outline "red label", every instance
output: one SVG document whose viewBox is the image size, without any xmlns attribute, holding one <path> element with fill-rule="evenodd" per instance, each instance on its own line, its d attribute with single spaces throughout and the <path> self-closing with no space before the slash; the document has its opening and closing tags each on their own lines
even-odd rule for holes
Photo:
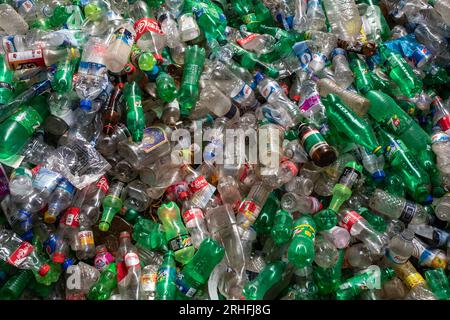
<svg viewBox="0 0 450 320">
<path fill-rule="evenodd" d="M 438 123 L 441 128 L 444 132 L 450 129 L 450 114 L 447 114 L 438 121 Z"/>
<path fill-rule="evenodd" d="M 249 42 L 253 40 L 255 37 L 256 39 L 257 34 L 252 34 L 247 37 L 242 39 L 237 40 L 237 42 L 240 46 L 244 45 Z"/>
<path fill-rule="evenodd" d="M 356 212 L 354 211 L 348 211 L 343 218 L 339 223 L 339 227 L 340 226 L 344 228 L 348 231 L 350 232 L 351 229 L 354 223 L 355 223 L 361 219 L 363 218 Z"/>
<path fill-rule="evenodd" d="M 166 190 L 167 196 L 171 201 L 175 201 L 177 199 L 184 198 L 188 195 L 189 189 L 187 182 L 183 181 L 170 185 Z"/>
<path fill-rule="evenodd" d="M 13 70 L 17 70 L 28 69 L 38 67 L 45 67 L 45 62 L 43 57 L 43 53 L 41 49 L 36 50 L 31 50 L 27 51 L 19 52 L 8 53 L 7 60 L 10 66 Z"/>
<path fill-rule="evenodd" d="M 109 188 L 109 184 L 107 178 L 104 176 L 102 176 L 97 183 L 96 186 L 100 189 L 106 194 Z"/>
<path fill-rule="evenodd" d="M 260 209 L 261 209 L 257 204 L 250 200 L 246 200 L 242 202 L 239 208 L 239 212 L 243 214 L 245 216 L 249 218 L 253 217 L 255 214 L 259 214 Z"/>
<path fill-rule="evenodd" d="M 298 169 L 296 165 L 291 161 L 283 161 L 281 165 L 282 167 L 287 169 L 291 171 L 292 175 L 292 176 L 296 176 L 298 172 Z"/>
<path fill-rule="evenodd" d="M 61 220 L 61 222 L 60 223 L 70 227 L 79 227 L 79 216 L 80 208 L 74 207 L 70 207 L 72 208 L 67 209 L 65 214 Z"/>
<path fill-rule="evenodd" d="M 30 243 L 23 241 L 19 246 L 12 254 L 7 260 L 8 263 L 15 266 L 19 266 L 24 259 L 32 252 L 34 248 L 33 247 Z"/>
<path fill-rule="evenodd" d="M 136 33 L 136 41 L 137 41 L 147 32 L 151 32 L 158 33 L 162 35 L 163 33 L 161 30 L 157 21 L 153 19 L 148 18 L 144 18 L 139 20 L 134 24 L 134 28 Z"/>
<path fill-rule="evenodd" d="M 33 176 L 36 175 L 36 174 L 39 170 L 41 167 L 41 165 L 38 165 L 34 167 L 31 171 Z"/>
<path fill-rule="evenodd" d="M 243 183 L 248 175 L 248 174 L 250 170 L 250 165 L 246 163 L 245 165 L 244 163 L 244 168 L 241 175 L 240 174 L 239 181 Z"/>
<path fill-rule="evenodd" d="M 130 252 L 126 254 L 124 258 L 125 264 L 127 268 L 138 266 L 140 266 L 140 263 L 139 258 L 137 254 L 133 252 Z"/>
<path fill-rule="evenodd" d="M 185 211 L 182 216 L 183 219 L 186 224 L 190 221 L 196 218 L 201 219 L 205 218 L 204 217 L 202 210 L 199 208 L 192 208 Z"/>
<path fill-rule="evenodd" d="M 209 184 L 205 178 L 204 176 L 199 176 L 193 181 L 189 184 L 189 187 L 192 193 L 195 193 L 204 188 Z"/>
</svg>

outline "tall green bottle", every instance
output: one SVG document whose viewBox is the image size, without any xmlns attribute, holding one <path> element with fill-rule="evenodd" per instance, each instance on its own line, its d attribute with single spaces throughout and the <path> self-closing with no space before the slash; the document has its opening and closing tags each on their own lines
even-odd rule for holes
<svg viewBox="0 0 450 320">
<path fill-rule="evenodd" d="M 5 159 L 20 152 L 28 140 L 34 133 L 37 128 L 43 123 L 49 114 L 47 100 L 42 96 L 38 96 L 29 101 L 29 107 L 28 107 L 6 119 L 3 123 L 0 124 L 0 158 Z"/>
<path fill-rule="evenodd" d="M 13 78 L 14 72 L 11 70 L 9 68 L 5 58 L 5 55 L 0 55 L 0 106 L 8 103 L 11 98 L 13 94 Z"/>
<path fill-rule="evenodd" d="M 325 100 L 326 114 L 329 120 L 334 126 L 337 129 L 345 135 L 350 140 L 355 143 L 363 146 L 368 150 L 375 154 L 380 155 L 383 151 L 381 146 L 378 142 L 369 124 L 358 116 L 356 114 L 353 110 L 346 106 L 339 96 L 330 93 Z"/>
<path fill-rule="evenodd" d="M 188 3 L 190 7 L 191 5 L 198 24 L 201 30 L 206 33 L 218 39 L 219 42 L 226 42 L 225 29 L 227 25 L 227 21 L 225 16 L 221 8 L 212 2 L 208 1 L 195 1 L 189 0 L 185 2 L 185 7 Z"/>
<path fill-rule="evenodd" d="M 294 229 L 292 241 L 289 245 L 287 255 L 289 262 L 293 264 L 296 268 L 302 268 L 312 264 L 315 256 L 314 242 L 315 238 L 316 230 L 316 225 L 313 219 L 310 215 L 304 215 L 298 219 L 294 223 Z"/>
<path fill-rule="evenodd" d="M 127 108 L 126 119 L 126 125 L 131 134 L 133 142 L 138 142 L 142 141 L 144 129 L 145 129 L 145 118 L 142 105 L 141 98 L 141 91 L 137 83 L 134 81 L 130 83 L 126 83 L 123 90 L 123 94 L 125 98 Z"/>
<path fill-rule="evenodd" d="M 274 192 L 270 192 L 269 196 L 264 204 L 258 217 L 255 221 L 253 225 L 254 230 L 259 234 L 267 234 L 271 231 L 274 221 L 275 215 L 279 207 L 279 198 Z"/>
<path fill-rule="evenodd" d="M 202 72 L 205 60 L 205 50 L 201 48 L 196 45 L 192 46 L 188 46 L 185 51 L 184 59 L 185 63 L 179 95 L 180 111 L 182 116 L 188 116 L 191 112 L 195 105 L 198 99 L 199 93 L 199 82 L 200 76 Z"/>
<path fill-rule="evenodd" d="M 157 273 L 156 292 L 155 300 L 175 300 L 176 296 L 177 289 L 176 284 L 177 273 L 175 260 L 173 251 L 167 251 L 164 256 L 163 261 Z"/>
<path fill-rule="evenodd" d="M 371 90 L 375 90 L 375 84 L 372 78 L 371 73 L 365 61 L 358 58 L 356 54 L 350 53 L 349 55 L 350 61 L 349 65 L 355 77 L 355 86 L 359 93 L 364 94 Z"/>
<path fill-rule="evenodd" d="M 276 212 L 273 225 L 271 231 L 271 237 L 275 244 L 279 246 L 284 244 L 288 242 L 292 238 L 293 230 L 293 219 L 292 214 L 284 210 L 281 209 Z"/>
<path fill-rule="evenodd" d="M 225 255 L 225 251 L 223 247 L 219 245 L 216 241 L 210 238 L 205 238 L 201 243 L 197 251 L 193 257 L 183 268 L 178 274 L 176 282 L 178 290 L 178 297 L 181 299 L 189 299 L 195 296 L 198 291 L 206 284 L 212 271 L 216 265 L 220 263 Z"/>
<path fill-rule="evenodd" d="M 391 79 L 395 82 L 401 91 L 406 97 L 411 98 L 416 94 L 421 93 L 423 84 L 421 80 L 414 73 L 411 67 L 404 59 L 400 54 L 393 51 L 389 49 L 386 45 L 382 44 L 379 48 L 380 55 L 383 61 L 387 63 L 389 70 L 389 75 Z"/>
<path fill-rule="evenodd" d="M 366 95 L 366 97 L 371 103 L 368 113 L 372 117 L 388 131 L 403 141 L 408 147 L 419 151 L 425 149 L 431 142 L 429 135 L 397 104 L 393 98 L 381 91 L 369 91 Z"/>
<path fill-rule="evenodd" d="M 390 164 L 405 184 L 408 192 L 416 202 L 424 202 L 430 199 L 430 180 L 427 174 L 417 162 L 414 155 L 410 151 L 403 142 L 402 140 L 396 138 L 384 130 L 379 126 L 375 124 L 374 128 L 379 138 L 386 150 L 386 159 Z"/>
<path fill-rule="evenodd" d="M 74 54 L 68 54 L 66 58 L 60 61 L 57 65 L 56 71 L 52 83 L 52 87 L 56 92 L 61 93 L 65 93 L 71 91 L 72 89 L 73 76 L 75 68 L 79 58 L 74 58 Z"/>
<path fill-rule="evenodd" d="M 178 94 L 177 89 L 175 85 L 174 80 L 170 75 L 164 72 L 160 72 L 157 77 L 156 80 L 156 92 L 158 97 L 162 100 L 167 103 L 171 102 L 176 98 Z"/>
</svg>

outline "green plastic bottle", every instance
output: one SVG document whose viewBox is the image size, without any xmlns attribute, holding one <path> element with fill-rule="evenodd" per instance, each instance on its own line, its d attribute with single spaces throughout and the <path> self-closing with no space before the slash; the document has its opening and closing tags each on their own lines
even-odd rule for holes
<svg viewBox="0 0 450 320">
<path fill-rule="evenodd" d="M 366 219 L 369 224 L 377 231 L 381 233 L 385 232 L 387 229 L 387 225 L 385 220 L 381 216 L 376 214 L 372 212 L 369 209 L 362 207 L 357 210 L 357 212 L 365 219 Z"/>
<path fill-rule="evenodd" d="M 124 87 L 123 92 L 125 99 L 127 108 L 126 119 L 126 125 L 131 134 L 133 142 L 138 142 L 142 141 L 143 136 L 143 132 L 145 128 L 145 118 L 142 105 L 141 99 L 141 90 L 138 85 L 135 81 L 131 82 L 132 83 L 127 82 Z"/>
<path fill-rule="evenodd" d="M 192 7 L 192 10 L 196 18 L 198 25 L 203 32 L 217 38 L 219 42 L 226 41 L 225 30 L 227 24 L 227 20 L 221 8 L 212 2 L 208 1 L 197 1 L 189 0 L 184 3 L 185 7 L 186 6 Z"/>
<path fill-rule="evenodd" d="M 197 251 L 193 257 L 182 269 L 178 274 L 176 281 L 176 283 L 178 290 L 178 297 L 181 299 L 191 299 L 199 292 L 207 282 L 212 271 L 222 260 L 225 254 L 224 248 L 211 238 L 205 238 L 201 243 Z"/>
<path fill-rule="evenodd" d="M 0 158 L 5 159 L 20 152 L 28 140 L 34 133 L 37 128 L 43 123 L 49 114 L 47 100 L 42 96 L 38 96 L 29 101 L 30 106 L 15 114 L 6 119 L 3 123 L 0 124 Z"/>
<path fill-rule="evenodd" d="M 157 77 L 156 80 L 156 92 L 158 97 L 162 100 L 167 103 L 171 102 L 177 97 L 178 93 L 177 89 L 175 85 L 174 80 L 170 75 L 164 72 L 160 72 Z"/>
<path fill-rule="evenodd" d="M 329 268 L 323 268 L 318 266 L 314 266 L 313 274 L 315 283 L 317 285 L 318 289 L 320 295 L 326 295 L 336 291 L 336 290 L 341 283 L 342 273 L 342 268 L 344 261 L 345 254 L 345 250 L 339 250 L 339 255 L 338 259 L 333 267 Z"/>
<path fill-rule="evenodd" d="M 365 61 L 358 58 L 356 54 L 350 52 L 349 57 L 351 58 L 349 65 L 355 77 L 355 86 L 359 93 L 364 94 L 371 90 L 375 90 L 375 85 L 372 78 L 371 73 Z"/>
<path fill-rule="evenodd" d="M 313 219 L 310 215 L 304 215 L 298 219 L 294 223 L 294 228 L 292 241 L 288 248 L 287 255 L 289 262 L 293 264 L 296 268 L 302 268 L 312 264 L 315 256 L 314 242 L 316 231 L 316 225 Z"/>
<path fill-rule="evenodd" d="M 274 223 L 275 214 L 279 208 L 279 197 L 274 193 L 276 192 L 271 192 L 268 197 L 262 208 L 260 213 L 255 221 L 253 225 L 254 230 L 259 234 L 267 234 L 271 232 L 272 227 Z"/>
<path fill-rule="evenodd" d="M 379 138 L 386 150 L 386 159 L 395 170 L 399 177 L 401 178 L 405 185 L 408 193 L 412 196 L 415 201 L 422 202 L 429 200 L 431 188 L 429 176 L 427 174 L 417 162 L 414 155 L 411 153 L 402 140 L 396 138 L 384 130 L 379 126 L 375 125 L 374 128 Z"/>
<path fill-rule="evenodd" d="M 275 244 L 279 246 L 284 244 L 288 242 L 292 238 L 293 230 L 293 219 L 292 214 L 284 210 L 281 209 L 276 212 L 274 219 L 273 225 L 271 231 L 271 237 Z"/>
<path fill-rule="evenodd" d="M 87 298 L 90 300 L 106 300 L 110 298 L 113 292 L 117 286 L 117 274 L 116 263 L 112 262 L 101 272 L 100 276 L 94 285 L 90 289 Z"/>
<path fill-rule="evenodd" d="M 415 75 L 411 67 L 404 59 L 400 54 L 390 50 L 386 45 L 382 44 L 379 46 L 379 50 L 382 61 L 386 62 L 389 69 L 389 76 L 397 85 L 401 91 L 406 97 L 411 98 L 422 91 L 423 87 L 422 81 Z"/>
<path fill-rule="evenodd" d="M 68 92 L 72 90 L 73 75 L 75 70 L 78 58 L 74 59 L 72 54 L 68 54 L 66 58 L 60 61 L 57 65 L 56 71 L 52 83 L 52 87 L 56 92 L 60 93 L 64 93 Z"/>
<path fill-rule="evenodd" d="M 175 300 L 177 291 L 176 281 L 177 273 L 175 259 L 173 251 L 169 251 L 164 254 L 163 262 L 160 267 L 157 274 L 156 293 L 155 300 Z"/>
<path fill-rule="evenodd" d="M 363 166 L 354 161 L 351 161 L 346 164 L 337 184 L 333 188 L 332 192 L 333 196 L 329 206 L 329 210 L 330 209 L 337 213 L 344 202 L 348 200 L 352 193 L 352 187 L 358 182 L 362 175 Z"/>
<path fill-rule="evenodd" d="M 133 231 L 133 238 L 136 242 L 136 245 L 146 248 L 150 250 L 167 250 L 167 243 L 165 234 L 161 224 L 155 222 L 149 219 L 140 219 L 134 224 Z"/>
<path fill-rule="evenodd" d="M 368 5 L 367 9 L 364 15 L 361 17 L 362 19 L 363 28 L 365 32 L 367 40 L 376 41 L 385 41 L 389 40 L 391 36 L 391 32 L 388 24 L 379 6 L 379 0 L 363 0 L 355 2 L 359 3 L 364 3 Z"/>
<path fill-rule="evenodd" d="M 344 102 L 336 94 L 328 94 L 326 100 L 325 99 L 326 114 L 330 122 L 333 123 L 334 127 L 345 135 L 350 140 L 355 143 L 363 146 L 368 150 L 377 155 L 382 154 L 383 151 L 381 146 L 378 142 L 369 124 L 364 120 L 357 116 L 353 110 L 346 106 Z"/>
<path fill-rule="evenodd" d="M 194 255 L 195 249 L 192 244 L 190 236 L 183 222 L 180 214 L 180 210 L 176 203 L 172 201 L 166 204 L 162 204 L 157 210 L 157 214 L 163 225 L 169 249 L 174 252 L 175 260 L 183 264 L 188 263 Z"/>
<path fill-rule="evenodd" d="M 13 94 L 13 78 L 14 72 L 11 70 L 9 68 L 5 58 L 5 55 L 0 55 L 0 106 L 8 103 L 11 98 Z"/>
<path fill-rule="evenodd" d="M 200 76 L 202 72 L 205 60 L 205 52 L 204 48 L 201 48 L 196 45 L 192 46 L 188 46 L 185 51 L 184 61 L 185 61 L 181 85 L 179 93 L 180 112 L 182 116 L 188 116 L 195 105 L 198 99 L 199 93 L 199 82 Z"/>
<path fill-rule="evenodd" d="M 278 261 L 267 264 L 254 280 L 246 283 L 243 290 L 241 300 L 257 300 L 272 299 L 276 297 L 276 293 L 270 291 L 277 287 L 284 282 L 283 275 L 285 272 L 288 263 L 281 261 Z M 270 293 L 271 297 L 268 296 Z"/>
<path fill-rule="evenodd" d="M 124 183 L 118 181 L 112 184 L 108 190 L 108 193 L 103 200 L 102 204 L 103 208 L 103 213 L 99 225 L 99 230 L 105 232 L 109 230 L 112 221 L 115 215 L 121 210 L 123 205 L 124 189 Z"/>
<path fill-rule="evenodd" d="M 388 172 L 387 176 L 384 181 L 384 187 L 383 189 L 387 192 L 394 195 L 404 198 L 406 197 L 406 186 L 399 174 L 395 171 L 395 168 L 391 168 L 393 169 Z"/>
<path fill-rule="evenodd" d="M 429 135 L 421 128 L 419 124 L 412 119 L 395 101 L 395 100 L 385 93 L 381 91 L 370 91 L 366 94 L 366 98 L 370 101 L 371 105 L 368 112 L 370 116 L 383 126 L 386 130 L 402 140 L 408 147 L 419 151 L 425 149 L 431 142 Z"/>
<path fill-rule="evenodd" d="M 444 270 L 441 268 L 436 269 L 430 269 L 425 271 L 424 274 L 428 285 L 432 291 L 439 300 L 450 300 L 450 289 L 449 280 L 445 274 Z"/>
<path fill-rule="evenodd" d="M 33 274 L 31 270 L 19 270 L 17 274 L 8 279 L 8 280 L 3 286 L 0 290 L 0 300 L 16 300 L 20 298 L 23 292 L 33 278 Z"/>
</svg>

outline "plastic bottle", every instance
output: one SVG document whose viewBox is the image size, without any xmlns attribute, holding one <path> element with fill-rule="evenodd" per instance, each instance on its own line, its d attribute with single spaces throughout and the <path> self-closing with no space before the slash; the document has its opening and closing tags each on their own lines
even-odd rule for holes
<svg viewBox="0 0 450 320">
<path fill-rule="evenodd" d="M 27 23 L 23 18 L 13 7 L 6 3 L 2 3 L 0 6 L 0 15 L 2 23 L 1 22 L 0 27 L 4 30 L 9 34 L 24 34 L 28 31 L 29 27 Z"/>
<path fill-rule="evenodd" d="M 8 103 L 11 98 L 12 98 L 13 94 L 14 85 L 13 80 L 13 71 L 9 70 L 6 58 L 3 54 L 0 57 L 0 82 L 2 85 L 0 89 L 0 105 L 4 105 Z"/>
<path fill-rule="evenodd" d="M 362 166 L 355 162 L 350 162 L 346 164 L 337 184 L 333 188 L 332 192 L 333 196 L 330 203 L 329 208 L 335 212 L 338 212 L 343 203 L 349 199 L 351 195 L 351 190 L 358 182 L 362 174 Z"/>
<path fill-rule="evenodd" d="M 58 184 L 57 188 L 53 192 L 48 201 L 48 208 L 44 216 L 44 221 L 47 223 L 52 223 L 56 221 L 57 216 L 69 206 L 75 193 L 75 187 L 66 179 L 62 179 Z"/>
<path fill-rule="evenodd" d="M 400 234 L 393 237 L 390 241 L 388 250 L 386 250 L 386 257 L 392 262 L 397 264 L 401 264 L 406 263 L 411 256 L 414 250 L 413 240 L 414 238 L 414 233 L 407 229 Z"/>
<path fill-rule="evenodd" d="M 102 271 L 99 278 L 93 286 L 91 287 L 87 296 L 89 300 L 108 300 L 111 296 L 117 285 L 117 276 L 116 263 L 113 262 L 109 264 L 107 268 Z"/>
<path fill-rule="evenodd" d="M 361 27 L 361 20 L 359 14 L 358 8 L 353 0 L 342 0 L 338 1 L 324 0 L 323 3 L 326 14 L 332 30 L 332 32 L 336 33 L 341 39 L 348 41 L 355 41 L 360 31 Z"/>
<path fill-rule="evenodd" d="M 124 97 L 126 102 L 127 108 L 127 118 L 126 123 L 127 127 L 130 131 L 133 141 L 138 142 L 142 141 L 143 133 L 145 126 L 145 119 L 142 106 L 141 99 L 141 91 L 138 86 L 136 82 L 135 82 L 125 84 L 124 89 Z"/>
<path fill-rule="evenodd" d="M 102 203 L 103 207 L 103 213 L 100 221 L 99 228 L 100 230 L 105 232 L 109 230 L 114 215 L 120 211 L 122 207 L 124 194 L 123 193 L 124 189 L 124 185 L 122 182 L 118 181 L 109 188 L 107 196 L 104 198 Z"/>
<path fill-rule="evenodd" d="M 290 263 L 291 263 L 298 268 L 302 268 L 311 265 L 315 258 L 314 244 L 316 232 L 316 226 L 314 221 L 311 216 L 305 215 L 297 219 L 294 223 L 294 229 L 292 241 L 289 245 L 287 253 L 287 257 Z"/>
<path fill-rule="evenodd" d="M 124 68 L 128 61 L 128 58 L 131 52 L 131 48 L 135 40 L 136 34 L 130 22 L 126 22 L 118 27 L 114 32 L 109 42 L 109 45 L 104 59 L 105 65 L 110 72 L 119 73 Z"/>
<path fill-rule="evenodd" d="M 163 261 L 157 273 L 156 292 L 155 300 L 174 300 L 176 296 L 177 291 L 176 282 L 177 277 L 177 273 L 174 255 L 173 251 L 170 250 L 165 253 Z"/>
<path fill-rule="evenodd" d="M 241 228 L 246 229 L 250 227 L 254 223 L 258 216 L 264 204 L 268 197 L 271 190 L 266 186 L 262 183 L 259 183 L 254 185 L 245 199 L 240 204 L 236 218 L 237 223 Z"/>
</svg>

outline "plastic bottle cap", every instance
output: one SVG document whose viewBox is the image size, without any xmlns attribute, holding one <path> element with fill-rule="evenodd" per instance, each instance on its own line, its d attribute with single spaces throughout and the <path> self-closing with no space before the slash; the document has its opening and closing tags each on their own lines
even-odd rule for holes
<svg viewBox="0 0 450 320">
<path fill-rule="evenodd" d="M 62 264 L 63 263 L 65 259 L 65 255 L 62 253 L 56 252 L 58 253 L 54 253 L 53 256 L 52 260 L 54 263 L 58 263 Z"/>
<path fill-rule="evenodd" d="M 40 276 L 44 276 L 50 271 L 51 267 L 49 264 L 45 264 L 41 266 L 38 272 Z"/>
<path fill-rule="evenodd" d="M 45 223 L 54 223 L 56 220 L 56 216 L 52 215 L 47 211 L 46 211 L 44 215 L 44 219 Z"/>
<path fill-rule="evenodd" d="M 431 204 L 433 201 L 433 197 L 432 195 L 428 195 L 424 202 L 426 204 Z"/>
<path fill-rule="evenodd" d="M 86 111 L 90 111 L 92 107 L 92 103 L 91 101 L 86 99 L 82 99 L 80 102 L 80 107 L 81 109 Z"/>
<path fill-rule="evenodd" d="M 109 230 L 110 224 L 107 222 L 100 222 L 99 225 L 99 230 L 105 232 Z"/>
<path fill-rule="evenodd" d="M 262 73 L 258 72 L 257 71 L 254 77 L 255 81 L 257 84 L 263 80 L 264 79 L 264 75 Z"/>
<path fill-rule="evenodd" d="M 62 265 L 63 266 L 61 266 L 64 271 L 70 266 L 74 264 L 75 260 L 72 258 L 67 258 Z"/>
<path fill-rule="evenodd" d="M 33 236 L 33 232 L 34 231 L 30 230 L 26 232 L 21 235 L 21 239 L 25 240 L 23 241 L 28 241 L 28 242 L 32 240 L 34 235 Z"/>
<path fill-rule="evenodd" d="M 383 170 L 379 170 L 377 171 L 372 174 L 372 178 L 376 181 L 382 181 L 385 177 L 385 172 Z"/>
</svg>

